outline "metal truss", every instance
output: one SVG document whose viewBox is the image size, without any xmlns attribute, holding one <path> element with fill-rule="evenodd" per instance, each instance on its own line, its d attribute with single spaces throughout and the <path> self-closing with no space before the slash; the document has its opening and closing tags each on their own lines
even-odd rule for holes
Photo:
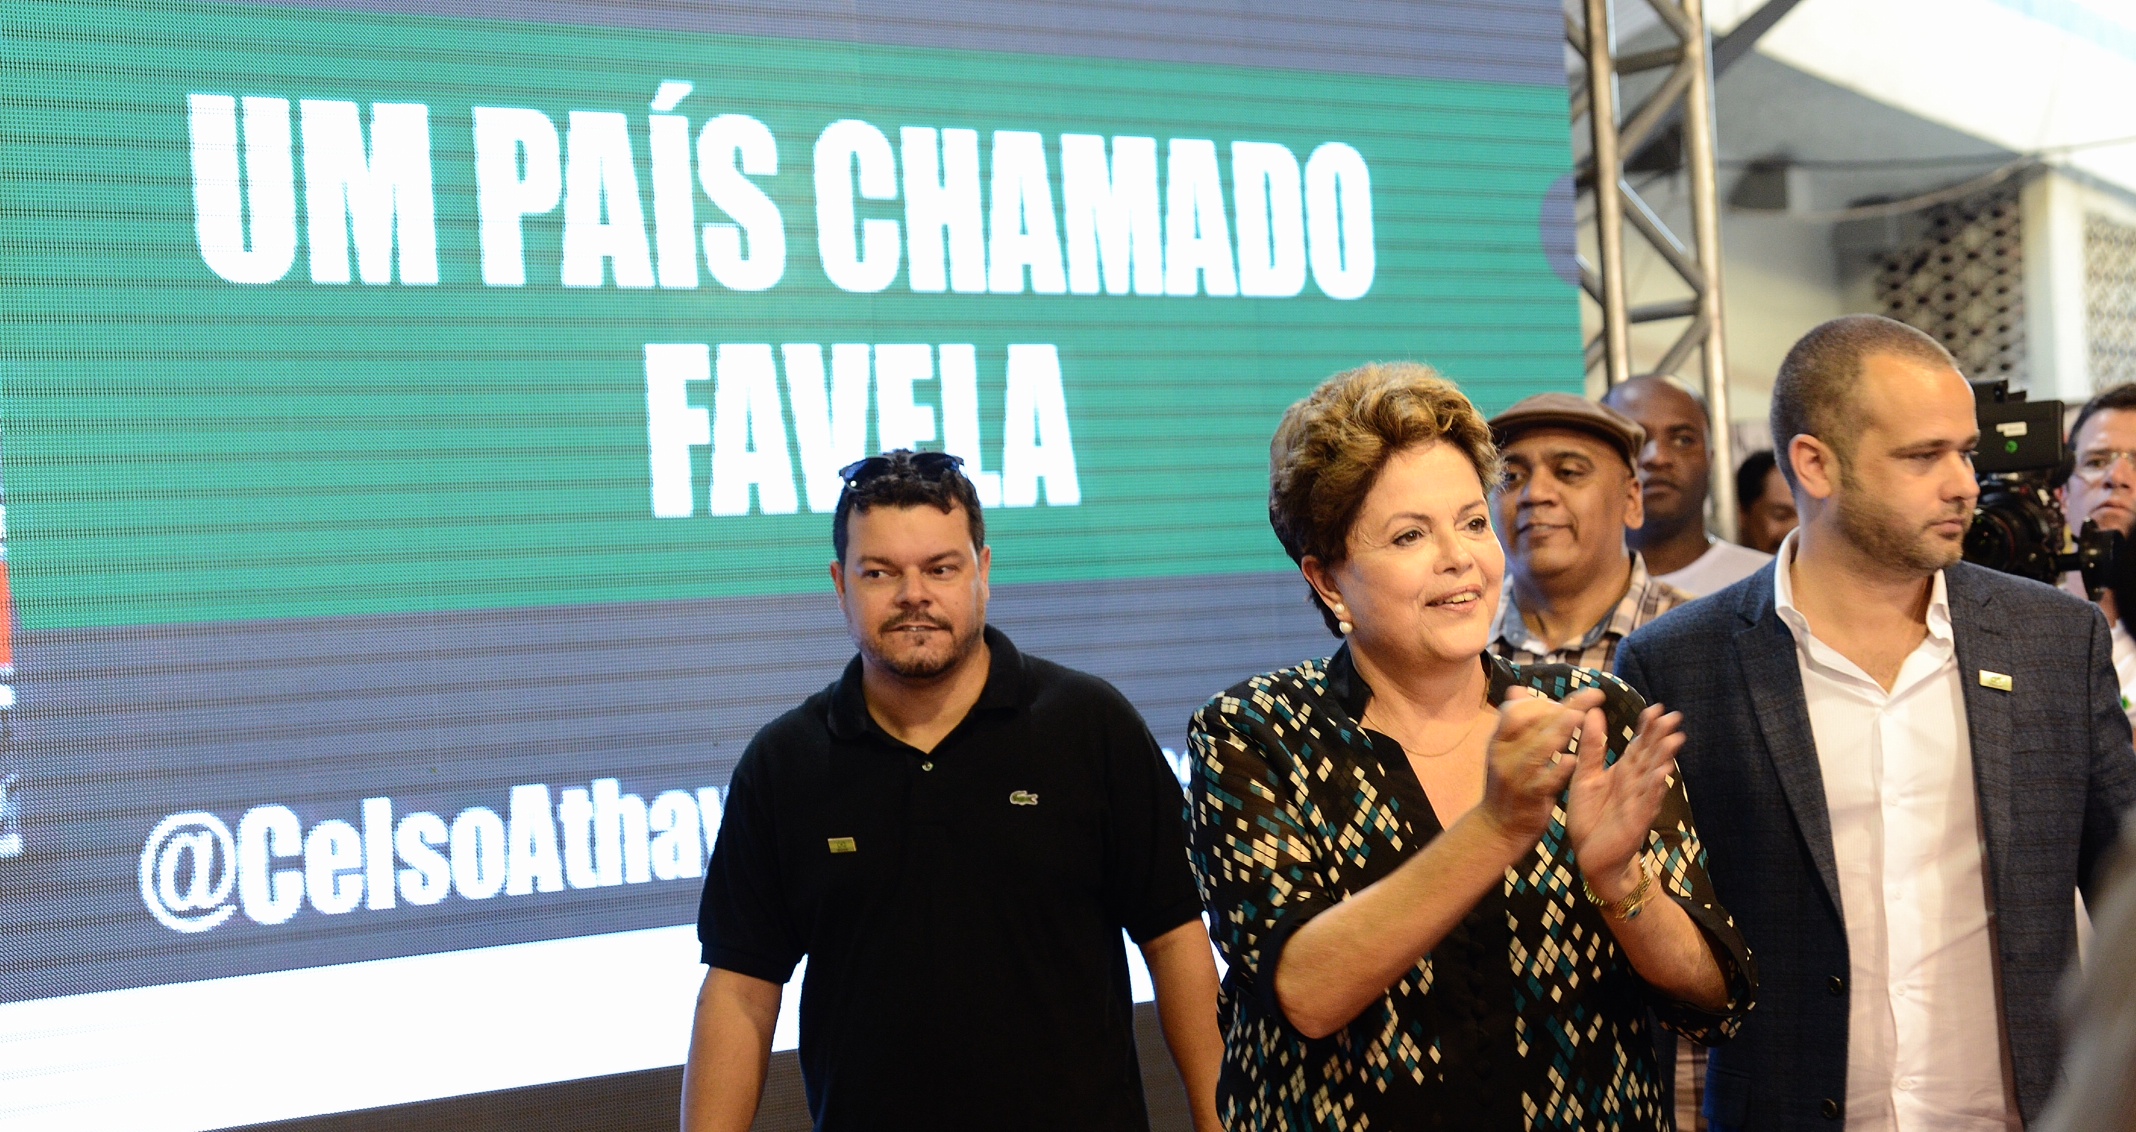
<svg viewBox="0 0 2136 1132">
<path fill-rule="evenodd" d="M 1611 387 L 1633 377 L 1629 335 L 1633 324 L 1687 319 L 1680 334 L 1648 372 L 1674 374 L 1698 350 L 1703 389 L 1711 419 L 1713 528 L 1720 537 L 1733 537 L 1737 522 L 1722 313 L 1721 256 L 1712 101 L 1714 46 L 1709 39 L 1702 0 L 1626 0 L 1650 9 L 1673 44 L 1619 55 L 1614 0 L 1569 0 L 1565 30 L 1577 62 L 1572 78 L 1571 112 L 1575 124 L 1587 118 L 1592 148 L 1576 171 L 1576 190 L 1590 197 L 1599 264 L 1580 258 L 1580 284 L 1602 309 L 1602 330 L 1585 346 L 1588 371 L 1601 367 Z M 1676 145 L 1689 183 L 1691 238 L 1687 245 L 1626 180 L 1626 164 L 1641 154 Z M 1688 297 L 1630 307 L 1626 279 L 1627 227 L 1648 245 L 1691 292 Z M 1623 78 L 1640 75 L 1648 90 L 1635 106 L 1623 107 Z"/>
</svg>

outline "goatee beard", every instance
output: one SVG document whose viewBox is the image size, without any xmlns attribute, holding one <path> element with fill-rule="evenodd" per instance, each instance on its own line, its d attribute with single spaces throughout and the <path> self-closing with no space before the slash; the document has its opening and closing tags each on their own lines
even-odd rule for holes
<svg viewBox="0 0 2136 1132">
<path fill-rule="evenodd" d="M 927 624 L 952 633 L 952 647 L 945 655 L 893 656 L 876 643 L 895 630 L 887 624 L 864 649 L 870 660 L 883 669 L 903 679 L 918 681 L 935 679 L 951 671 L 975 653 L 983 635 L 983 630 L 975 630 L 967 634 L 959 634 L 948 623 L 931 619 L 905 619 L 892 625 Z"/>
</svg>

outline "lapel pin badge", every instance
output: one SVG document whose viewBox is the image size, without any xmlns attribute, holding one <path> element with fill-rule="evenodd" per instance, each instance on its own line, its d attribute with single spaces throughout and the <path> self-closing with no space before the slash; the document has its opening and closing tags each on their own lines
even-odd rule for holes
<svg viewBox="0 0 2136 1132">
<path fill-rule="evenodd" d="M 827 839 L 829 852 L 834 854 L 853 853 L 857 848 L 855 839 L 851 837 L 833 837 Z"/>
<path fill-rule="evenodd" d="M 1984 687 L 2010 693 L 2013 689 L 2013 680 L 2009 675 L 1982 669 L 1979 673 L 1979 683 Z"/>
</svg>

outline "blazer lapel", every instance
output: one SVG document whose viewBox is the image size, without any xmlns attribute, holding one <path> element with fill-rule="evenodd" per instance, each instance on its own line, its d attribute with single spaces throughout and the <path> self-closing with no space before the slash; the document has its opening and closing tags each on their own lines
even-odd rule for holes
<svg viewBox="0 0 2136 1132">
<path fill-rule="evenodd" d="M 1988 687 L 1983 680 L 1997 675 L 2022 679 L 2024 675 L 2003 671 L 2012 667 L 2001 629 L 1991 618 L 1992 593 L 1975 582 L 1973 571 L 1980 568 L 1961 565 L 1946 569 L 1946 590 L 1952 613 L 1955 661 L 1963 690 L 1971 760 L 1987 853 L 1986 866 L 1992 879 L 2013 833 L 2014 788 L 2011 743 L 2011 704 L 2017 689 Z"/>
<path fill-rule="evenodd" d="M 1763 585 L 1748 587 L 1739 612 L 1752 623 L 1735 637 L 1736 650 L 1766 749 L 1831 906 L 1843 916 L 1829 814 L 1813 732 L 1811 728 L 1793 634 L 1776 612 L 1769 572 Z"/>
</svg>

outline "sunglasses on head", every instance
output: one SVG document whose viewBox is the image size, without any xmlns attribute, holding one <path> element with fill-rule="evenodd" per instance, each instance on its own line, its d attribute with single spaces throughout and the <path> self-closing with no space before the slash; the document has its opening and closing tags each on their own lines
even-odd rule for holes
<svg viewBox="0 0 2136 1132">
<path fill-rule="evenodd" d="M 948 473 L 959 470 L 964 462 L 962 457 L 943 452 L 925 451 L 910 454 L 907 462 L 910 468 L 928 481 L 939 481 Z M 890 455 L 877 455 L 853 462 L 840 469 L 839 476 L 848 488 L 858 487 L 891 471 L 896 463 Z"/>
</svg>

